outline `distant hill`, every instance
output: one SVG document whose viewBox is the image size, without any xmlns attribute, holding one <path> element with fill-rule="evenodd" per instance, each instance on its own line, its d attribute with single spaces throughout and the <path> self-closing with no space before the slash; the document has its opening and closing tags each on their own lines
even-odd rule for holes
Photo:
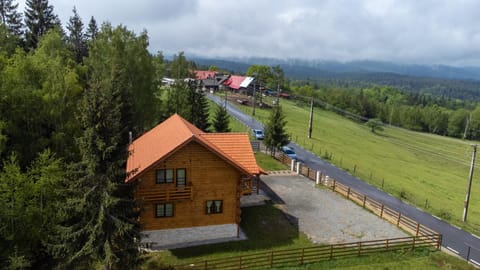
<svg viewBox="0 0 480 270">
<path fill-rule="evenodd" d="M 220 68 L 237 73 L 245 73 L 251 64 L 280 65 L 288 78 L 295 80 L 308 80 L 321 84 L 325 84 L 358 87 L 368 87 L 372 85 L 382 85 L 395 87 L 404 91 L 424 93 L 452 98 L 480 100 L 480 67 L 456 67 L 441 65 L 432 66 L 420 65 L 404 65 L 387 62 L 369 61 L 356 61 L 343 63 L 331 61 L 311 61 L 290 59 L 286 60 L 263 58 L 225 59 L 213 59 L 193 57 L 192 59 L 198 64 L 206 66 L 214 65 Z"/>
</svg>

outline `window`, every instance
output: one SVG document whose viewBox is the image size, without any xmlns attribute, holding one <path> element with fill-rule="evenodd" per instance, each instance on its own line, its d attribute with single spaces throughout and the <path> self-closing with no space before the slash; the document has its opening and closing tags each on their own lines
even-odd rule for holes
<svg viewBox="0 0 480 270">
<path fill-rule="evenodd" d="M 156 182 L 157 184 L 168 183 L 173 183 L 173 169 L 160 169 L 156 171 Z"/>
<path fill-rule="evenodd" d="M 161 217 L 173 217 L 173 204 L 171 203 L 164 203 L 162 204 L 156 204 L 156 214 L 155 216 L 160 218 Z"/>
<path fill-rule="evenodd" d="M 180 168 L 176 170 L 176 182 L 177 186 L 185 186 L 186 184 L 186 169 L 184 168 Z"/>
<path fill-rule="evenodd" d="M 206 202 L 206 213 L 209 214 L 213 214 L 222 213 L 223 200 L 212 200 Z"/>
</svg>

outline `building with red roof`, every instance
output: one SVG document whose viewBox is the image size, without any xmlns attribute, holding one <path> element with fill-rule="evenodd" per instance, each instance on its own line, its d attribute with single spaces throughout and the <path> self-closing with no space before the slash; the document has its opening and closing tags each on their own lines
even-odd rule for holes
<svg viewBox="0 0 480 270">
<path fill-rule="evenodd" d="M 248 135 L 244 133 L 205 133 L 181 117 L 175 114 L 131 143 L 129 147 L 130 155 L 127 161 L 127 183 L 136 183 L 135 198 L 141 203 L 140 222 L 146 236 L 142 241 L 150 243 L 155 247 L 165 247 L 188 244 L 206 240 L 225 239 L 239 236 L 240 211 L 240 198 L 244 195 L 252 193 L 258 180 L 258 176 L 265 173 L 256 162 Z"/>
</svg>

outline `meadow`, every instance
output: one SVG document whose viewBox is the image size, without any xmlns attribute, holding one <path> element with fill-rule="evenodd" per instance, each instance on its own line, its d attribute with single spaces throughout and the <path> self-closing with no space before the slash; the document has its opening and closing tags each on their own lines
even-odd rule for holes
<svg viewBox="0 0 480 270">
<path fill-rule="evenodd" d="M 291 140 L 341 168 L 346 170 L 367 182 L 393 195 L 417 206 L 447 221 L 474 233 L 480 236 L 480 184 L 474 174 L 467 223 L 462 222 L 462 216 L 471 159 L 473 142 L 441 136 L 410 131 L 394 127 L 385 126 L 383 131 L 372 132 L 364 123 L 341 116 L 333 112 L 316 107 L 314 110 L 312 138 L 307 138 L 308 132 L 309 108 L 307 104 L 282 99 L 280 103 L 287 120 L 286 130 L 290 135 Z M 269 115 L 269 109 L 257 109 L 255 118 L 266 124 Z M 244 112 L 251 114 L 251 108 L 246 106 L 239 106 Z"/>
</svg>

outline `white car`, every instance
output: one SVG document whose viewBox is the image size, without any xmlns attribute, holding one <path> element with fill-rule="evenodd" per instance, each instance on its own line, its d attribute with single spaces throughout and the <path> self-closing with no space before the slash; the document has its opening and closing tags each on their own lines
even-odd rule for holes
<svg viewBox="0 0 480 270">
<path fill-rule="evenodd" d="M 257 129 L 253 129 L 252 131 L 254 136 L 256 140 L 262 140 L 264 139 L 264 135 L 263 130 Z"/>
</svg>

